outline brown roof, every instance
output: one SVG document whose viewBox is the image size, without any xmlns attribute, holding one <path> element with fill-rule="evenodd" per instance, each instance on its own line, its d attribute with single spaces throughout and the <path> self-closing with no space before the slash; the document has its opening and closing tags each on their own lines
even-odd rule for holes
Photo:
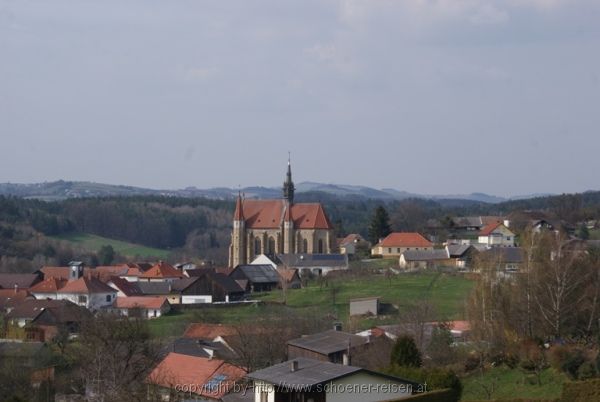
<svg viewBox="0 0 600 402">
<path fill-rule="evenodd" d="M 117 297 L 112 305 L 116 308 L 122 308 L 124 309 L 135 308 L 160 309 L 164 304 L 168 302 L 166 297 L 156 296 L 134 296 L 130 297 Z"/>
<path fill-rule="evenodd" d="M 154 369 L 148 377 L 148 382 L 170 388 L 183 384 L 195 385 L 194 393 L 200 395 L 210 398 L 219 399 L 225 394 L 233 389 L 233 384 L 245 376 L 246 371 L 239 367 L 227 363 L 222 360 L 186 355 L 170 352 Z"/>
<path fill-rule="evenodd" d="M 125 279 L 121 278 L 117 276 L 112 276 L 107 282 L 107 284 L 111 283 L 114 285 L 110 287 L 115 288 L 120 291 L 127 296 L 143 295 L 143 293 L 140 289 L 135 282 L 130 282 Z"/>
<path fill-rule="evenodd" d="M 380 242 L 380 246 L 385 247 L 431 247 L 434 245 L 432 243 L 420 234 L 415 232 L 395 232 L 390 234 Z"/>
<path fill-rule="evenodd" d="M 285 200 L 242 200 L 242 215 L 245 219 L 246 228 L 257 229 L 280 228 L 286 215 L 290 215 L 296 229 L 332 229 L 332 226 L 321 204 L 317 203 L 304 203 L 292 204 L 290 211 L 286 211 L 288 205 Z"/>
<path fill-rule="evenodd" d="M 30 289 L 30 293 L 56 293 L 60 289 L 66 285 L 67 281 L 66 279 L 59 279 L 55 277 L 48 277 L 48 278 L 37 284 Z"/>
<path fill-rule="evenodd" d="M 20 289 L 26 289 L 30 287 L 41 280 L 40 276 L 37 274 L 8 273 L 0 273 L 0 288 L 10 289 L 14 289 L 15 286 Z"/>
<path fill-rule="evenodd" d="M 487 225 L 480 231 L 480 235 L 484 236 L 488 236 L 489 235 L 503 223 L 500 222 L 494 222 Z"/>
<path fill-rule="evenodd" d="M 300 278 L 296 275 L 297 273 L 297 269 L 285 268 L 277 268 L 277 271 L 281 277 L 283 279 L 288 283 L 292 281 L 295 277 Z"/>
<path fill-rule="evenodd" d="M 41 300 L 34 299 L 30 300 L 25 300 L 21 303 L 15 306 L 6 316 L 8 319 L 16 318 L 33 319 L 39 315 L 44 309 L 52 307 L 59 307 L 65 304 L 71 302 L 64 300 Z"/>
<path fill-rule="evenodd" d="M 31 296 L 28 290 L 19 289 L 15 291 L 14 289 L 0 289 L 0 309 L 4 309 L 4 308 L 13 306 L 19 303 L 21 303 L 29 297 Z"/>
<path fill-rule="evenodd" d="M 350 244 L 351 243 L 358 242 L 364 240 L 361 235 L 357 234 L 349 234 L 344 238 L 339 240 L 339 244 L 342 245 Z"/>
<path fill-rule="evenodd" d="M 234 326 L 219 324 L 197 323 L 191 323 L 184 332 L 183 337 L 190 338 L 197 338 L 213 340 L 218 337 L 221 337 L 235 335 L 237 334 L 236 328 Z"/>
<path fill-rule="evenodd" d="M 140 278 L 182 278 L 186 276 L 183 273 L 175 268 L 171 265 L 162 261 L 160 261 L 148 270 L 141 275 Z"/>
<path fill-rule="evenodd" d="M 74 281 L 69 282 L 57 292 L 60 293 L 91 294 L 94 293 L 116 293 L 116 290 L 101 281 L 95 277 L 90 275 L 85 275 L 80 278 Z"/>
<path fill-rule="evenodd" d="M 51 277 L 59 279 L 69 280 L 70 267 L 57 267 L 45 266 L 40 269 L 42 273 L 44 278 L 42 279 L 47 279 Z M 85 266 L 84 271 L 84 275 L 98 276 L 98 273 L 93 269 Z"/>
</svg>

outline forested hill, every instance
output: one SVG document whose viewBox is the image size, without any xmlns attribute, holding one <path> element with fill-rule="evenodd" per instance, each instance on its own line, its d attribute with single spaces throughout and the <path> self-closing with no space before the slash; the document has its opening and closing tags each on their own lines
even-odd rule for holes
<svg viewBox="0 0 600 402">
<path fill-rule="evenodd" d="M 53 202 L 0 196 L 0 254 L 3 259 L 14 258 L 51 263 L 62 263 L 77 252 L 65 252 L 62 257 L 48 237 L 73 233 L 86 233 L 172 251 L 176 258 L 211 258 L 222 264 L 226 262 L 229 243 L 234 200 L 222 200 L 202 198 L 153 196 L 77 198 Z M 504 215 L 516 210 L 529 210 L 542 209 L 550 212 L 557 218 L 574 222 L 586 219 L 600 219 L 600 192 L 537 198 L 492 204 L 466 200 L 426 200 L 422 199 L 388 200 L 373 199 L 355 195 L 341 196 L 319 192 L 298 193 L 297 202 L 322 202 L 339 236 L 356 232 L 366 234 L 372 212 L 379 205 L 384 205 L 390 214 L 393 229 L 400 231 L 424 231 L 429 220 L 468 215 Z"/>
</svg>

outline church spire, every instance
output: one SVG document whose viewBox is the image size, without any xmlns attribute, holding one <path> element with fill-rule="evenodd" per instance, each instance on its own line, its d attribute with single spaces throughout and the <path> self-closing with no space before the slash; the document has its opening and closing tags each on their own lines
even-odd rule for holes
<svg viewBox="0 0 600 402">
<path fill-rule="evenodd" d="M 236 206 L 234 214 L 234 221 L 244 221 L 244 217 L 243 210 L 241 192 L 238 192 L 238 197 L 236 202 Z"/>
<path fill-rule="evenodd" d="M 286 180 L 284 183 L 283 188 L 283 197 L 288 201 L 290 205 L 293 204 L 294 194 L 295 189 L 293 181 L 292 182 L 291 163 L 289 153 L 288 154 L 288 167 L 287 171 Z"/>
</svg>

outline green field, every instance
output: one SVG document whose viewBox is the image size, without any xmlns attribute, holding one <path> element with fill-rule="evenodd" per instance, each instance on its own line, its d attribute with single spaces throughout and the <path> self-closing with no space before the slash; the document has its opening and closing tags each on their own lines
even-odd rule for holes
<svg viewBox="0 0 600 402">
<path fill-rule="evenodd" d="M 51 237 L 54 239 L 68 242 L 75 246 L 91 252 L 98 252 L 103 245 L 111 245 L 116 253 L 128 257 L 132 257 L 149 258 L 153 257 L 158 258 L 167 258 L 169 254 L 169 251 L 161 249 L 149 247 L 108 238 L 90 234 L 77 234 L 70 234 L 55 236 Z"/>
<path fill-rule="evenodd" d="M 472 282 L 458 275 L 427 273 L 393 275 L 390 279 L 380 275 L 371 275 L 354 279 L 339 279 L 320 283 L 315 281 L 302 289 L 291 289 L 286 291 L 286 304 L 283 304 L 284 296 L 281 290 L 255 294 L 251 298 L 268 303 L 257 305 L 232 305 L 224 307 L 205 307 L 159 318 L 150 322 L 153 333 L 157 336 L 165 336 L 180 335 L 188 322 L 199 321 L 233 323 L 252 320 L 264 315 L 267 310 L 271 313 L 285 314 L 292 309 L 295 313 L 336 317 L 347 325 L 348 321 L 349 300 L 355 298 L 379 296 L 386 309 L 383 315 L 377 318 L 366 318 L 352 324 L 361 328 L 367 328 L 379 324 L 399 322 L 399 314 L 409 309 L 418 301 L 430 301 L 436 308 L 439 320 L 464 318 L 463 310 L 464 302 L 472 287 Z"/>
<path fill-rule="evenodd" d="M 511 369 L 503 366 L 490 369 L 483 374 L 474 374 L 465 378 L 462 380 L 464 388 L 461 400 L 465 401 L 480 400 L 492 399 L 496 400 L 520 398 L 524 398 L 555 399 L 561 397 L 562 387 L 563 383 L 567 380 L 566 376 L 557 372 L 550 368 L 543 371 L 541 378 L 541 385 L 537 385 L 536 379 L 518 369 Z"/>
</svg>

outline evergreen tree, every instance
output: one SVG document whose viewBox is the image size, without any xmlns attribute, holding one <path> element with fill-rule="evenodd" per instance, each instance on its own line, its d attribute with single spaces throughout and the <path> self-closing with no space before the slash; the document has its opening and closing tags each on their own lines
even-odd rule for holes
<svg viewBox="0 0 600 402">
<path fill-rule="evenodd" d="M 398 337 L 393 347 L 391 355 L 391 364 L 406 367 L 420 367 L 422 363 L 421 353 L 419 351 L 413 338 L 405 335 Z"/>
<path fill-rule="evenodd" d="M 98 253 L 98 259 L 100 264 L 103 265 L 111 265 L 114 260 L 115 256 L 115 252 L 112 246 L 110 245 L 106 245 L 102 246 Z"/>
<path fill-rule="evenodd" d="M 381 205 L 376 208 L 373 216 L 370 223 L 368 232 L 371 242 L 374 244 L 391 233 L 390 219 L 388 214 L 385 208 Z"/>
</svg>

